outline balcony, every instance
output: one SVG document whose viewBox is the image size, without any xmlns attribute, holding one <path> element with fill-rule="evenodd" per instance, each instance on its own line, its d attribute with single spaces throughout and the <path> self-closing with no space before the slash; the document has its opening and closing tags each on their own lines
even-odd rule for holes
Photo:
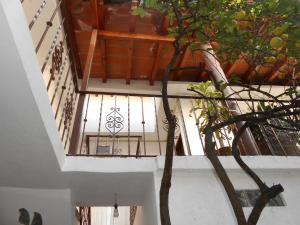
<svg viewBox="0 0 300 225">
<path fill-rule="evenodd" d="M 140 91 L 134 90 L 134 80 L 130 84 L 133 88 L 129 87 L 118 89 L 112 84 L 108 91 L 103 91 L 109 84 L 99 82 L 99 77 L 95 76 L 90 78 L 88 73 L 95 74 L 97 64 L 90 49 L 92 45 L 79 48 L 88 50 L 87 61 L 82 64 L 82 58 L 84 54 L 80 54 L 81 63 L 79 66 L 75 50 L 74 42 L 70 36 L 70 18 L 64 8 L 63 1 L 41 1 L 39 5 L 28 1 L 22 1 L 23 6 L 31 33 L 33 42 L 54 116 L 66 154 L 71 155 L 85 155 L 101 157 L 153 157 L 165 154 L 168 125 L 165 117 L 159 90 L 160 86 L 156 84 L 149 89 L 143 80 L 137 85 Z M 196 97 L 188 93 L 175 93 L 170 95 L 170 103 L 177 120 L 175 139 L 174 152 L 177 156 L 190 155 L 205 155 L 204 146 L 204 138 L 199 129 L 198 114 L 190 110 L 195 106 Z M 266 128 L 262 125 L 252 128 L 252 136 L 256 141 L 258 147 L 256 152 L 248 152 L 241 142 L 240 146 L 242 155 L 300 155 L 298 140 L 300 134 L 283 132 L 274 128 Z M 217 155 L 231 155 L 230 147 L 234 135 L 224 128 L 222 138 L 214 137 L 216 144 Z M 150 78 L 150 84 L 154 85 L 155 79 L 159 79 L 159 61 L 160 49 L 158 44 L 157 55 L 154 59 L 152 74 Z M 100 32 L 104 39 L 108 39 L 105 43 L 107 49 L 114 45 L 109 39 L 125 38 L 120 33 L 118 37 L 114 33 Z M 185 90 L 190 81 L 185 81 L 180 78 L 183 72 L 177 72 L 175 78 L 182 81 L 177 83 L 177 87 Z M 132 36 L 136 48 L 141 40 L 153 42 L 149 35 L 143 36 Z M 241 112 L 247 110 L 245 106 L 246 102 L 238 101 Z M 102 38 L 100 43 L 94 45 L 96 55 L 99 47 L 103 51 Z M 84 77 L 80 77 L 78 67 L 85 67 Z M 83 32 L 76 34 L 76 40 L 81 43 Z M 188 62 L 190 57 L 195 60 L 188 52 L 182 60 Z M 161 35 L 159 41 L 166 42 L 165 47 L 170 45 L 169 40 L 163 39 Z M 148 89 L 149 94 L 142 94 L 142 88 Z M 86 34 L 86 38 L 92 41 L 93 37 Z M 125 39 L 131 38 L 130 34 L 126 34 Z M 126 79 L 131 76 L 129 71 Z M 128 85 L 130 80 L 125 80 Z M 279 121 L 271 121 L 275 124 Z M 128 65 L 133 66 L 131 61 Z M 108 70 L 112 73 L 113 69 Z M 102 78 L 103 82 L 107 81 Z"/>
<path fill-rule="evenodd" d="M 168 124 L 164 112 L 160 95 L 142 95 L 138 96 L 129 94 L 125 95 L 119 94 L 111 95 L 97 94 L 87 94 L 85 103 L 80 120 L 81 124 L 79 132 L 73 132 L 78 134 L 79 138 L 75 138 L 76 142 L 76 149 L 70 149 L 72 154 L 83 155 L 88 155 L 100 157 L 118 156 L 123 157 L 153 157 L 165 154 L 167 139 Z M 203 121 L 197 122 L 198 112 L 191 111 L 195 105 L 196 97 L 190 96 L 170 96 L 169 100 L 172 107 L 172 110 L 177 119 L 174 144 L 174 152 L 176 156 L 199 155 L 204 155 L 204 135 L 200 132 L 198 124 Z M 299 137 L 297 133 L 292 133 L 283 132 L 274 128 L 268 128 L 261 125 L 251 128 L 259 150 L 258 155 L 280 155 L 284 156 L 299 155 L 299 147 L 297 143 Z M 227 130 L 223 129 L 223 136 L 219 139 L 215 134 L 216 150 L 218 155 L 231 155 L 230 147 L 233 139 L 233 134 Z M 241 152 L 241 154 L 252 154 L 248 152 Z M 279 121 L 273 120 L 272 123 L 275 124 Z M 244 102 L 239 103 L 242 106 Z"/>
</svg>

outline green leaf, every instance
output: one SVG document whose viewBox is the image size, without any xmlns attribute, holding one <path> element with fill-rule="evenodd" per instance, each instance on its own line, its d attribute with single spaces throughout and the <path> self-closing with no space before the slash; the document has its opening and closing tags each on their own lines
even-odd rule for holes
<svg viewBox="0 0 300 225">
<path fill-rule="evenodd" d="M 137 8 L 132 10 L 131 14 L 134 16 L 138 16 L 142 18 L 145 17 L 146 13 L 147 12 L 143 9 L 145 8 L 139 7 Z"/>
<path fill-rule="evenodd" d="M 196 44 L 195 43 L 191 43 L 188 47 L 192 50 L 196 49 Z"/>
<path fill-rule="evenodd" d="M 229 83 L 234 84 L 240 84 L 241 83 L 241 79 L 240 76 L 239 76 L 235 74 L 231 76 L 229 80 Z"/>
</svg>

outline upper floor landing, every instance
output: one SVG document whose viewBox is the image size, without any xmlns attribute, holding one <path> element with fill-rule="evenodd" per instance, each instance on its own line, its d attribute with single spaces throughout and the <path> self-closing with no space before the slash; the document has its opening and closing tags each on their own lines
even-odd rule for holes
<svg viewBox="0 0 300 225">
<path fill-rule="evenodd" d="M 172 43 L 175 39 L 167 35 L 170 22 L 167 17 L 154 10 L 147 10 L 144 17 L 132 15 L 132 11 L 142 3 L 137 1 L 92 0 L 88 1 L 56 0 L 31 1 L 23 0 L 22 3 L 41 67 L 47 73 L 48 68 L 45 69 L 44 60 L 51 42 L 56 46 L 60 42 L 67 42 L 70 49 L 64 48 L 71 58 L 73 75 L 78 80 L 90 78 L 98 80 L 98 85 L 114 80 L 121 80 L 123 84 L 129 84 L 139 80 L 144 81 L 153 86 L 156 81 L 161 81 L 163 73 L 173 53 Z M 260 65 L 252 70 L 242 57 L 234 63 L 221 62 L 221 67 L 227 78 L 237 74 L 245 82 L 253 81 L 277 84 L 290 84 L 289 69 L 285 63 L 279 63 Z M 187 69 L 171 72 L 169 80 L 174 81 L 183 81 L 192 82 L 207 81 L 209 77 L 206 71 L 210 67 L 205 60 L 205 55 L 199 51 L 194 51 L 190 48 L 183 48 L 181 53 L 176 62 L 176 67 L 183 67 Z M 88 81 L 84 81 L 84 86 L 78 86 L 81 91 L 85 91 L 89 89 Z M 57 44 L 53 43 L 56 37 Z"/>
</svg>

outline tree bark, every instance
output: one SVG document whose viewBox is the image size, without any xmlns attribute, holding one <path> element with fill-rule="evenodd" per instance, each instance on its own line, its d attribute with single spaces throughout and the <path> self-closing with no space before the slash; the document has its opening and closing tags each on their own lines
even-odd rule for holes
<svg viewBox="0 0 300 225">
<path fill-rule="evenodd" d="M 213 141 L 213 132 L 209 125 L 206 127 L 205 132 L 205 151 L 207 154 L 207 156 L 214 168 L 226 192 L 232 206 L 235 216 L 238 225 L 246 225 L 246 219 L 239 200 L 237 196 L 233 185 L 228 176 L 217 155 L 216 156 L 215 148 L 215 144 Z"/>
<path fill-rule="evenodd" d="M 162 180 L 161 179 L 160 196 L 160 211 L 161 225 L 171 225 L 169 210 L 169 192 L 171 185 L 172 172 L 173 158 L 174 136 L 176 124 L 175 116 L 172 114 L 168 100 L 168 79 L 171 69 L 173 68 L 180 53 L 180 51 L 177 40 L 174 43 L 175 51 L 164 73 L 162 84 L 162 95 L 163 105 L 169 127 L 168 128 L 167 144 L 166 151 L 165 162 Z"/>
</svg>

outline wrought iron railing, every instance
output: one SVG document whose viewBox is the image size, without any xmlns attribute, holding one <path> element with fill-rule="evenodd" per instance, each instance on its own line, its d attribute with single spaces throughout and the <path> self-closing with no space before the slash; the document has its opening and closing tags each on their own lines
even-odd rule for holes
<svg viewBox="0 0 300 225">
<path fill-rule="evenodd" d="M 77 95 L 76 88 L 77 77 L 75 76 L 74 65 L 70 47 L 67 43 L 66 20 L 61 11 L 62 0 L 53 1 L 45 0 L 41 0 L 37 5 L 36 1 L 27 1 L 21 0 L 28 23 L 28 27 L 31 33 L 34 46 L 37 58 L 48 94 L 53 113 L 61 138 L 65 150 L 69 148 L 71 132 L 73 127 L 74 115 L 78 97 Z"/>
<path fill-rule="evenodd" d="M 34 1 L 27 1 L 21 0 L 27 18 L 29 30 L 30 30 L 46 88 L 48 92 L 49 99 L 65 151 L 77 155 L 117 156 L 140 157 L 163 155 L 165 151 L 168 126 L 162 107 L 161 95 L 118 94 L 114 93 L 80 92 L 81 95 L 87 94 L 85 106 L 82 110 L 82 116 L 76 127 L 80 131 L 72 140 L 77 143 L 71 145 L 71 139 L 74 135 L 73 129 L 79 96 L 77 89 L 77 72 L 75 64 L 76 61 L 72 52 L 72 46 L 68 46 L 67 21 L 60 6 L 65 2 L 61 0 L 53 1 L 43 0 L 37 5 L 32 5 Z M 204 137 L 199 128 L 199 121 L 195 112 L 191 110 L 195 104 L 193 96 L 169 96 L 173 112 L 177 118 L 177 124 L 175 134 L 174 152 L 178 155 L 204 155 Z M 265 155 L 299 155 L 298 134 L 287 133 L 276 129 L 259 125 L 257 133 L 253 133 L 259 147 L 259 153 Z M 230 155 L 233 135 L 224 128 L 222 138 L 215 137 L 217 155 Z"/>
<path fill-rule="evenodd" d="M 77 154 L 86 154 L 104 156 L 128 156 L 137 157 L 163 155 L 166 144 L 168 125 L 166 121 L 161 102 L 161 98 L 156 96 L 134 96 L 128 95 L 124 96 L 120 95 L 103 95 L 89 94 L 86 99 L 81 120 L 80 132 L 80 136 L 77 140 Z M 176 99 L 173 99 L 173 110 L 177 117 L 181 117 Z M 178 121 L 175 140 L 176 144 L 179 138 L 185 131 L 180 131 L 180 126 Z M 185 149 L 188 155 L 189 150 Z"/>
<path fill-rule="evenodd" d="M 104 157 L 118 156 L 119 157 L 146 157 L 164 155 L 166 149 L 168 125 L 164 112 L 162 102 L 160 95 L 115 94 L 93 93 L 87 94 L 82 116 L 80 122 L 80 137 L 75 139 L 77 142 L 76 149 L 70 149 L 73 155 L 86 155 Z M 197 113 L 191 109 L 195 107 L 195 96 L 174 96 L 170 95 L 169 101 L 173 112 L 177 119 L 174 143 L 174 153 L 179 156 L 184 155 L 205 155 L 204 136 L 201 132 L 199 125 L 201 121 L 199 121 Z M 293 140 L 280 137 L 282 132 L 277 130 L 272 129 L 272 135 L 262 125 L 257 127 L 261 133 L 261 137 L 267 145 L 262 145 L 257 133 L 253 130 L 253 137 L 257 142 L 259 149 L 257 154 L 266 155 L 297 155 L 300 153 L 299 146 L 296 145 L 295 140 L 299 137 L 297 133 L 293 134 Z M 231 145 L 233 140 L 234 134 L 225 128 L 222 131 L 222 137 L 215 135 L 214 140 L 216 144 L 216 153 L 219 155 L 231 155 Z M 276 145 L 272 138 L 277 140 L 277 147 L 282 145 L 282 150 L 274 149 Z M 289 142 L 290 147 L 288 151 L 285 142 Z M 268 145 L 268 142 L 272 142 L 272 146 Z"/>
</svg>

